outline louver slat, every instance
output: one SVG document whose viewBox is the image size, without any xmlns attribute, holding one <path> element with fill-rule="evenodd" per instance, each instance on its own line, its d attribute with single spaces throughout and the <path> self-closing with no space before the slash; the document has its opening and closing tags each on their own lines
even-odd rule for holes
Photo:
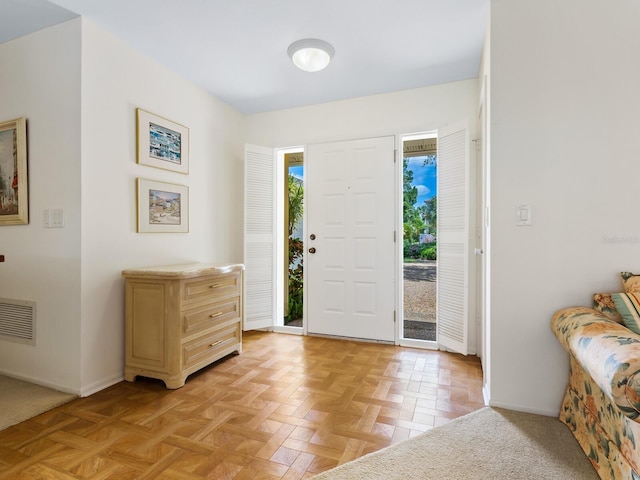
<svg viewBox="0 0 640 480">
<path fill-rule="evenodd" d="M 35 302 L 6 299 L 0 299 L 0 339 L 35 345 Z"/>
<path fill-rule="evenodd" d="M 446 128 L 439 132 L 438 147 L 438 264 L 437 309 L 438 341 L 440 345 L 463 354 L 467 354 L 468 318 L 468 234 L 469 210 L 468 205 L 469 171 L 468 134 L 465 126 L 461 125 Z"/>
<path fill-rule="evenodd" d="M 275 284 L 274 280 L 275 236 L 275 174 L 274 153 L 272 149 L 246 144 L 245 155 L 245 244 L 244 248 L 245 280 L 245 313 L 244 330 L 258 329 L 273 326 L 275 318 Z"/>
</svg>

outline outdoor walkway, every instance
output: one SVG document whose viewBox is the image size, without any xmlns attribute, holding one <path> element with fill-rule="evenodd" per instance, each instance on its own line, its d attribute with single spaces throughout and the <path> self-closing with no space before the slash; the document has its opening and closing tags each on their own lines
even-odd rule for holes
<svg viewBox="0 0 640 480">
<path fill-rule="evenodd" d="M 436 276 L 437 272 L 436 261 L 428 260 L 420 260 L 413 262 L 404 263 L 404 338 L 436 341 Z"/>
</svg>

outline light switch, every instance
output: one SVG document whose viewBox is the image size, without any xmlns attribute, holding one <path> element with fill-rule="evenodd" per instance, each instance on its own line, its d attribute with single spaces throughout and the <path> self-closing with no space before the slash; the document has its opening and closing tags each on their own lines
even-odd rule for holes
<svg viewBox="0 0 640 480">
<path fill-rule="evenodd" d="M 64 216 L 63 209 L 59 208 L 56 208 L 51 210 L 51 227 L 54 228 L 63 228 L 64 226 Z"/>
<path fill-rule="evenodd" d="M 45 228 L 64 228 L 64 214 L 63 209 L 59 208 L 54 209 L 45 209 L 43 212 L 43 223 Z"/>
<path fill-rule="evenodd" d="M 532 208 L 530 204 L 525 204 L 521 205 L 518 205 L 516 209 L 516 225 L 521 226 L 532 225 Z"/>
</svg>

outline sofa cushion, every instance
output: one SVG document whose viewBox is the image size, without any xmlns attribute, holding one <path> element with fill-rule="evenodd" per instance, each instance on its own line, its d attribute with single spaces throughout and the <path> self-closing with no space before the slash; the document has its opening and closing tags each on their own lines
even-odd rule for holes
<svg viewBox="0 0 640 480">
<path fill-rule="evenodd" d="M 614 302 L 611 293 L 596 293 L 593 297 L 593 309 L 602 313 L 612 320 L 618 323 L 622 324 L 623 322 L 622 316 L 620 314 L 617 310 Z"/>
<path fill-rule="evenodd" d="M 640 333 L 640 291 L 636 293 L 616 293 L 611 295 L 615 304 L 616 308 L 622 317 L 624 325 L 635 333 Z"/>
<path fill-rule="evenodd" d="M 626 292 L 640 293 L 640 275 L 629 272 L 621 272 L 621 274 L 624 290 Z"/>
</svg>

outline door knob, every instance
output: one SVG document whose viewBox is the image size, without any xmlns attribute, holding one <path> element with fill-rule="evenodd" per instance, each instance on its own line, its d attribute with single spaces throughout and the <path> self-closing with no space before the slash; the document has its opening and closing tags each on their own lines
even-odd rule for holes
<svg viewBox="0 0 640 480">
<path fill-rule="evenodd" d="M 310 247 L 312 248 L 309 248 L 308 252 L 312 254 L 314 254 L 316 252 L 316 248 L 314 247 Z"/>
<path fill-rule="evenodd" d="M 316 235 L 315 234 L 311 234 L 310 237 L 311 240 L 315 240 L 316 239 Z"/>
</svg>

